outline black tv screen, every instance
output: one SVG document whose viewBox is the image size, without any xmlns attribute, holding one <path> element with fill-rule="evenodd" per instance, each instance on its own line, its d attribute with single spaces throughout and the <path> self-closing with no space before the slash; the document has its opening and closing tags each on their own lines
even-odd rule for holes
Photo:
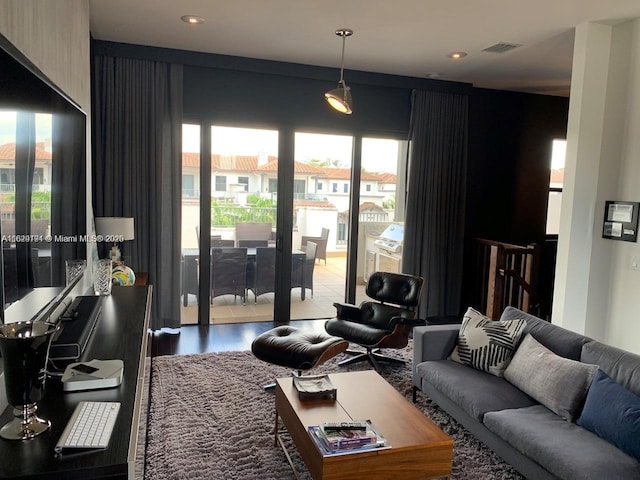
<svg viewBox="0 0 640 480">
<path fill-rule="evenodd" d="M 65 260 L 86 258 L 86 117 L 83 111 L 58 88 L 6 39 L 0 35 L 0 234 L 2 241 L 2 282 L 0 307 L 5 310 L 37 289 L 63 288 L 65 284 Z M 47 307 L 46 295 L 33 295 L 28 298 L 42 298 L 43 305 L 31 305 L 37 311 Z"/>
</svg>

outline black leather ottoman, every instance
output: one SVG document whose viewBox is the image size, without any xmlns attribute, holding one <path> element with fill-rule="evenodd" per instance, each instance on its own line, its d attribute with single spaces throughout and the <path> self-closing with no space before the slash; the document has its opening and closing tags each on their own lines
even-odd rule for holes
<svg viewBox="0 0 640 480">
<path fill-rule="evenodd" d="M 283 325 L 265 332 L 254 339 L 251 348 L 253 353 L 257 358 L 266 362 L 294 369 L 300 374 L 304 370 L 308 370 L 332 358 L 347 349 L 349 342 L 341 338 L 328 335 L 323 333 L 307 332 L 294 327 Z"/>
</svg>

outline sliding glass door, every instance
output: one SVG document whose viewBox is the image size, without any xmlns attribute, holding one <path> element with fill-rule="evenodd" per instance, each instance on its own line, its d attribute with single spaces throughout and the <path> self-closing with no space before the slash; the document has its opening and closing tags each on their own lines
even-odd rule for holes
<svg viewBox="0 0 640 480">
<path fill-rule="evenodd" d="M 211 177 L 211 226 L 210 230 L 212 250 L 211 269 L 211 304 L 210 323 L 223 323 L 273 320 L 273 309 L 275 294 L 275 232 L 277 219 L 278 151 L 278 132 L 274 130 L 213 126 L 211 130 L 212 134 Z M 246 292 L 244 298 L 237 294 L 242 289 Z M 230 287 L 230 283 L 240 288 Z"/>
<path fill-rule="evenodd" d="M 362 141 L 358 227 L 359 234 L 358 247 L 356 303 L 362 302 L 366 298 L 364 285 L 373 271 L 384 271 L 400 273 L 403 251 L 405 199 L 407 142 L 392 139 L 364 137 Z"/>
<path fill-rule="evenodd" d="M 182 167 L 182 207 L 181 212 L 182 216 L 181 239 L 181 324 L 194 324 L 198 322 L 199 270 L 199 240 L 201 196 L 200 191 L 200 125 L 184 124 L 182 134 L 183 138 Z"/>
<path fill-rule="evenodd" d="M 294 270 L 291 303 L 291 319 L 308 319 L 332 317 L 335 313 L 334 302 L 344 300 L 346 278 L 348 226 L 350 214 L 350 206 L 353 141 L 353 136 L 295 132 L 294 191 L 292 243 L 295 252 L 300 251 L 306 253 L 304 268 Z"/>
<path fill-rule="evenodd" d="M 404 206 L 406 141 L 299 131 L 211 126 L 185 125 L 183 130 L 182 287 L 182 323 L 221 323 L 263 321 L 286 323 L 290 320 L 328 318 L 335 314 L 334 302 L 349 300 L 359 302 L 364 299 L 364 284 L 373 270 L 399 271 L 404 223 Z"/>
</svg>

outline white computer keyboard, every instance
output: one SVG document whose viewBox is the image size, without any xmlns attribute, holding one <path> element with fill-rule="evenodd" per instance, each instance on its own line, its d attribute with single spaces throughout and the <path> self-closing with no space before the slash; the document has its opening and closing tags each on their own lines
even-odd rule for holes
<svg viewBox="0 0 640 480">
<path fill-rule="evenodd" d="M 107 447 L 120 407 L 120 402 L 96 402 L 82 401 L 77 406 L 72 416 L 68 422 L 54 450 L 59 453 L 66 449 L 98 449 Z"/>
</svg>

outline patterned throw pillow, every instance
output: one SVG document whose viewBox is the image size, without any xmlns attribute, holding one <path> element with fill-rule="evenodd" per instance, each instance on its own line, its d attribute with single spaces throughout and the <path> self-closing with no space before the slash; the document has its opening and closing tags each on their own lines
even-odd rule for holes
<svg viewBox="0 0 640 480">
<path fill-rule="evenodd" d="M 519 343 L 526 326 L 526 320 L 520 319 L 505 321 L 494 321 L 483 315 L 470 307 L 464 316 L 458 337 L 458 343 L 448 359 L 502 377 Z"/>
</svg>

